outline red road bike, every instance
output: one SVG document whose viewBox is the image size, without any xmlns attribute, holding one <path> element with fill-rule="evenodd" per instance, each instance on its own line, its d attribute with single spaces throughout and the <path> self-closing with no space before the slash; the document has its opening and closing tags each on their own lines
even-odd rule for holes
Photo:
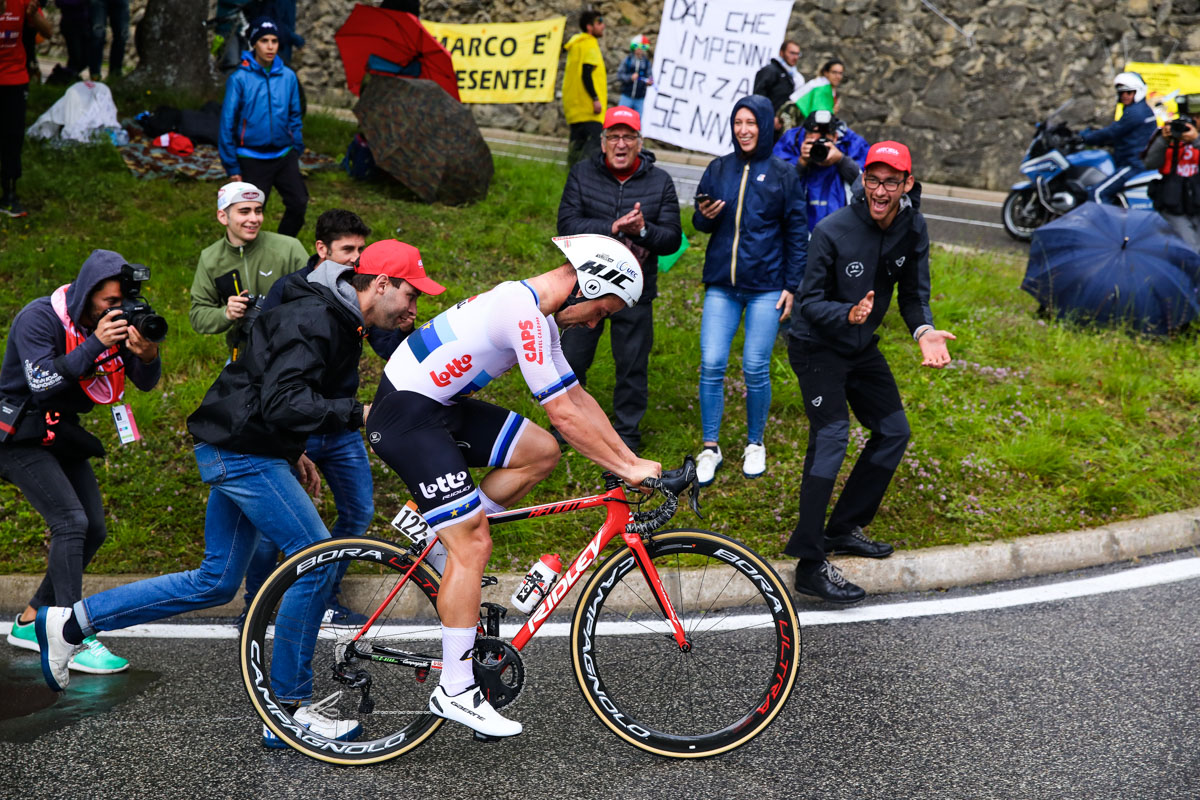
<svg viewBox="0 0 1200 800">
<path fill-rule="evenodd" d="M 616 736 L 642 750 L 669 758 L 711 757 L 745 744 L 775 720 L 792 691 L 801 657 L 801 634 L 788 590 L 769 563 L 739 541 L 704 529 L 658 530 L 677 513 L 679 496 L 689 489 L 693 509 L 698 510 L 694 466 L 689 458 L 684 466 L 646 484 L 665 499 L 656 509 L 636 510 L 648 498 L 636 493 L 632 503 L 620 481 L 608 473 L 603 494 L 488 515 L 491 525 L 594 508 L 605 508 L 606 520 L 508 642 L 499 636 L 507 608 L 492 602 L 482 604 L 479 634 L 472 656 L 475 677 L 491 703 L 500 709 L 516 700 L 524 686 L 523 649 L 615 538 L 621 545 L 602 562 L 581 591 L 568 634 L 574 675 L 589 707 Z M 268 727 L 290 746 L 314 758 L 343 765 L 372 764 L 402 755 L 433 736 L 444 720 L 428 712 L 429 676 L 441 667 L 437 604 L 440 576 L 426 561 L 436 536 L 417 547 L 368 538 L 326 540 L 297 552 L 278 567 L 252 601 L 240 643 L 241 672 L 252 703 Z M 342 591 L 346 603 L 369 618 L 362 626 L 321 625 L 313 654 L 313 699 L 336 717 L 358 719 L 363 728 L 358 740 L 346 742 L 322 738 L 296 723 L 284 704 L 276 700 L 270 681 L 275 625 L 284 594 L 299 577 L 320 569 L 331 579 L 347 565 L 354 568 Z"/>
</svg>

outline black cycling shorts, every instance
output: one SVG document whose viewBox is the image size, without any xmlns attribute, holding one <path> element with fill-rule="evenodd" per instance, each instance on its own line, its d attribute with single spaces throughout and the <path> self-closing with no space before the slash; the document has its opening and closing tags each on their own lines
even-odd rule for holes
<svg viewBox="0 0 1200 800">
<path fill-rule="evenodd" d="M 460 522 L 481 512 L 480 496 L 469 469 L 506 466 L 528 419 L 514 412 L 473 398 L 465 398 L 448 407 L 419 393 L 395 390 L 384 393 L 382 385 L 367 419 L 366 430 L 371 447 L 404 481 L 423 516 L 434 530 Z"/>
</svg>

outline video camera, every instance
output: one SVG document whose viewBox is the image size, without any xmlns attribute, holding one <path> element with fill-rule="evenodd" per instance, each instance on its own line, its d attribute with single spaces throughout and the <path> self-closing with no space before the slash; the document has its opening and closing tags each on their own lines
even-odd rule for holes
<svg viewBox="0 0 1200 800">
<path fill-rule="evenodd" d="M 123 296 L 122 303 L 118 306 L 106 310 L 105 314 L 113 313 L 124 319 L 146 339 L 156 343 L 163 342 L 168 332 L 168 325 L 165 319 L 154 311 L 150 304 L 140 293 L 142 283 L 150 279 L 150 271 L 148 267 L 138 264 L 124 264 L 118 278 Z"/>
<path fill-rule="evenodd" d="M 809 162 L 815 164 L 822 164 L 829 156 L 830 148 L 834 146 L 835 138 L 838 127 L 838 121 L 832 114 L 826 111 L 819 111 L 811 113 L 805 123 L 805 133 L 818 133 L 819 137 L 810 145 Z"/>
</svg>

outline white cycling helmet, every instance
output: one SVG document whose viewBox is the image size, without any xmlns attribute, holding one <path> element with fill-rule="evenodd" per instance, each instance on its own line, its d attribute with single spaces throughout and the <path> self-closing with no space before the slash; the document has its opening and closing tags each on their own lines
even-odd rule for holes
<svg viewBox="0 0 1200 800">
<path fill-rule="evenodd" d="M 1114 85 L 1117 92 L 1128 91 L 1135 91 L 1135 102 L 1141 102 L 1146 96 L 1148 87 L 1141 75 L 1135 72 L 1124 72 L 1117 75 L 1114 81 Z"/>
<path fill-rule="evenodd" d="M 554 237 L 553 241 L 564 254 L 575 269 L 579 287 L 585 300 L 592 300 L 611 294 L 619 296 L 629 307 L 633 307 L 640 298 L 643 287 L 643 276 L 638 260 L 626 246 L 616 239 L 600 234 L 582 234 Z"/>
</svg>

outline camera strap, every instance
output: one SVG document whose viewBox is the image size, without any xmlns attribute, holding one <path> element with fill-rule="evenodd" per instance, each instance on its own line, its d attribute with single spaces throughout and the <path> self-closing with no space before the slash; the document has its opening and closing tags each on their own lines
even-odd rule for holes
<svg viewBox="0 0 1200 800">
<path fill-rule="evenodd" d="M 125 377 L 123 361 L 119 353 L 119 346 L 115 345 L 103 352 L 95 360 L 97 371 L 92 376 L 81 378 L 79 382 L 82 389 L 95 404 L 111 405 L 120 401 L 124 397 Z M 75 324 L 68 314 L 66 295 L 70 283 L 58 288 L 51 296 L 51 305 L 64 328 L 66 336 L 66 353 L 70 353 L 88 338 Z"/>
</svg>

